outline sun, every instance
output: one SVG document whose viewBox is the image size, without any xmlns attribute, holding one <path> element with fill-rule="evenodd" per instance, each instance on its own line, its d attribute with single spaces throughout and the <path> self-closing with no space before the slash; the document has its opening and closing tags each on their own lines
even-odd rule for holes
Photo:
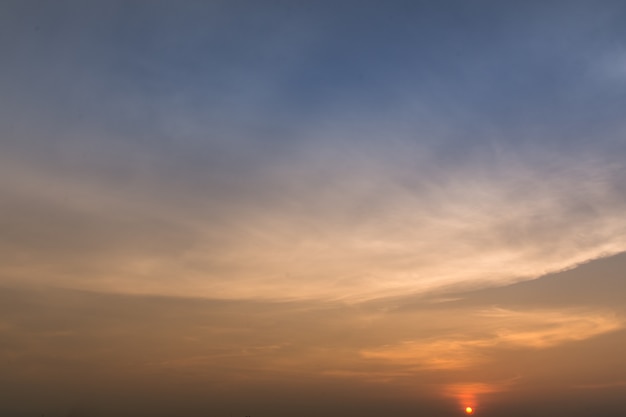
<svg viewBox="0 0 626 417">
<path fill-rule="evenodd" d="M 465 408 L 465 412 L 467 415 L 471 415 L 474 414 L 474 409 L 472 407 L 468 406 Z"/>
</svg>

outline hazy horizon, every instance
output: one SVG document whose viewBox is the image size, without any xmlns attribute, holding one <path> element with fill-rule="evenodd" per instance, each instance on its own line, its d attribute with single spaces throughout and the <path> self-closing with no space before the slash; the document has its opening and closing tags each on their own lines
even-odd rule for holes
<svg viewBox="0 0 626 417">
<path fill-rule="evenodd" d="M 626 5 L 618 1 L 408 1 L 97 0 L 5 1 L 0 3 L 0 387 L 0 414 L 10 416 L 226 416 L 230 417 L 343 416 L 462 416 L 469 405 L 477 417 L 618 415 L 626 405 L 626 71 Z"/>
</svg>

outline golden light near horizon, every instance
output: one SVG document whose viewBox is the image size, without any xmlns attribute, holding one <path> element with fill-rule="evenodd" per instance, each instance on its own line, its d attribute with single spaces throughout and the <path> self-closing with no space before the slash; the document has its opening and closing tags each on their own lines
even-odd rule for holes
<svg viewBox="0 0 626 417">
<path fill-rule="evenodd" d="M 468 415 L 470 415 L 474 414 L 474 410 L 473 407 L 467 406 L 465 409 L 465 413 Z"/>
</svg>

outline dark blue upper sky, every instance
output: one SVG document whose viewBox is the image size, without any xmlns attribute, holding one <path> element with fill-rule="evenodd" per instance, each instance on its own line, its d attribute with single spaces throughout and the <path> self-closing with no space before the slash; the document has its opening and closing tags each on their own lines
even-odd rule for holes
<svg viewBox="0 0 626 417">
<path fill-rule="evenodd" d="M 346 118 L 360 123 L 373 117 L 418 127 L 434 117 L 455 128 L 458 140 L 480 141 L 481 127 L 486 124 L 505 131 L 509 141 L 530 140 L 537 128 L 546 133 L 538 141 L 577 142 L 618 120 L 623 100 L 624 8 L 617 2 L 506 2 L 388 2 L 383 8 L 376 2 L 316 2 L 302 6 L 287 2 L 186 2 L 177 5 L 170 2 L 6 2 L 2 48 L 6 71 L 13 76 L 3 78 L 4 88 L 15 92 L 31 106 L 41 105 L 48 111 L 59 111 L 67 117 L 83 117 L 106 128 L 149 130 L 159 110 L 168 113 L 194 111 L 201 120 L 213 124 L 246 124 L 271 130 L 294 124 L 321 124 Z M 139 100 L 131 115 L 119 107 L 119 101 Z M 425 106 L 428 116 L 419 112 Z"/>
</svg>

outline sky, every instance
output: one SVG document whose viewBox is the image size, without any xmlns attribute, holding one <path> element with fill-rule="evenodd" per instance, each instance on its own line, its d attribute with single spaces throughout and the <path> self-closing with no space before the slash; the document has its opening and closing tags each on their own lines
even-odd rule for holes
<svg viewBox="0 0 626 417">
<path fill-rule="evenodd" d="M 0 414 L 14 417 L 199 416 L 250 417 L 317 416 L 461 416 L 469 405 L 477 417 L 618 415 L 626 406 L 626 117 L 626 5 L 620 1 L 433 1 L 107 0 L 67 1 L 5 0 L 0 3 L 0 399 Z"/>
</svg>

